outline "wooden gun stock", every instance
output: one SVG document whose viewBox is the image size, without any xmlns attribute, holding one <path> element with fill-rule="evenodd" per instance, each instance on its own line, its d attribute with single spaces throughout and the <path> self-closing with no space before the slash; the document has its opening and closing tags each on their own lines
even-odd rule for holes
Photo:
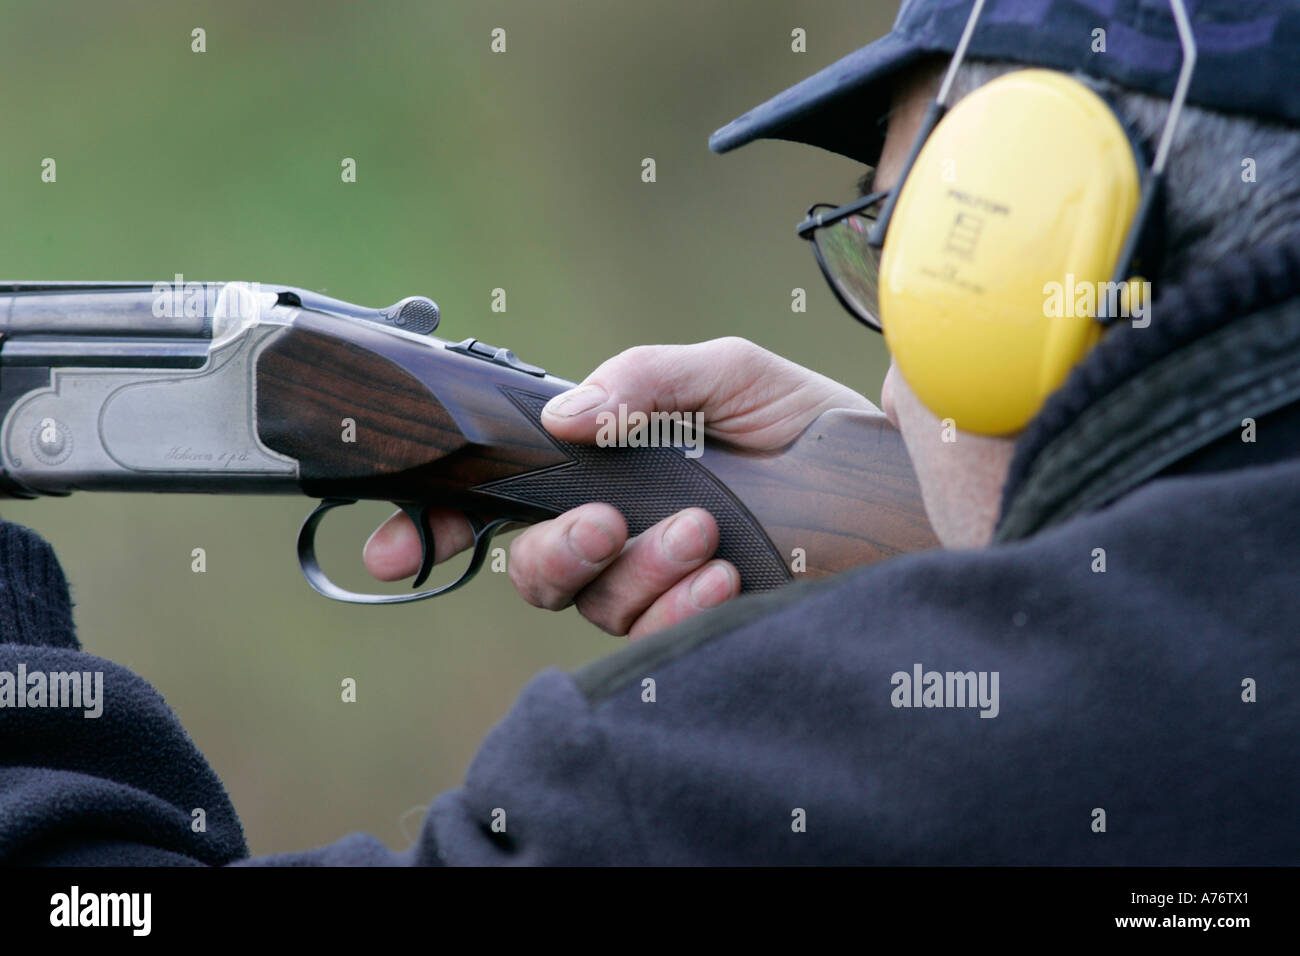
<svg viewBox="0 0 1300 956">
<path fill-rule="evenodd" d="M 789 565 L 799 548 L 806 561 L 806 575 L 814 577 L 873 562 L 896 554 L 929 549 L 938 545 L 923 506 L 917 480 L 900 434 L 881 413 L 842 409 L 824 412 L 785 450 L 764 455 L 713 444 L 703 458 L 709 468 L 746 506 Z"/>
</svg>

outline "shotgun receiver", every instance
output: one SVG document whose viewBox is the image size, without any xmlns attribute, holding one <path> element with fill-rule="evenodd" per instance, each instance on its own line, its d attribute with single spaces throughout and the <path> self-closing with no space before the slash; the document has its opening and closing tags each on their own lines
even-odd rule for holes
<svg viewBox="0 0 1300 956">
<path fill-rule="evenodd" d="M 826 412 L 786 449 L 760 454 L 710 442 L 698 458 L 671 447 L 594 447 L 557 441 L 539 424 L 542 405 L 572 384 L 474 338 L 455 343 L 434 337 L 440 310 L 429 298 L 408 297 L 385 309 L 368 309 L 293 287 L 252 283 L 170 283 L 0 283 L 0 493 L 13 497 L 69 494 L 73 491 L 290 494 L 322 499 L 299 532 L 298 557 L 308 583 L 326 597 L 358 603 L 400 603 L 444 594 L 474 577 L 488 554 L 492 535 L 507 524 L 537 522 L 592 500 L 617 506 L 633 535 L 687 506 L 705 507 L 721 529 L 718 555 L 737 566 L 745 591 L 769 590 L 793 579 L 792 562 L 811 577 L 935 544 L 901 438 L 882 415 L 847 410 Z M 434 549 L 423 513 L 434 506 L 466 513 L 476 536 L 469 568 L 452 584 L 407 594 L 373 595 L 347 591 L 330 581 L 316 561 L 315 532 L 328 510 L 363 499 L 393 501 L 414 520 L 425 554 L 413 587 L 420 588 L 432 568 Z"/>
</svg>

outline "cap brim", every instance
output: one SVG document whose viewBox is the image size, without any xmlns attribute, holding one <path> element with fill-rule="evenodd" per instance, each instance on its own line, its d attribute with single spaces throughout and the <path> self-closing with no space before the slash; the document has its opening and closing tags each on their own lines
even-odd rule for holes
<svg viewBox="0 0 1300 956">
<path fill-rule="evenodd" d="M 744 114 L 711 134 L 708 147 L 719 154 L 767 137 L 817 146 L 870 165 L 876 162 L 883 146 L 883 131 L 876 120 L 887 113 L 899 73 L 932 51 L 896 33 L 890 33 L 827 67 Z"/>
</svg>

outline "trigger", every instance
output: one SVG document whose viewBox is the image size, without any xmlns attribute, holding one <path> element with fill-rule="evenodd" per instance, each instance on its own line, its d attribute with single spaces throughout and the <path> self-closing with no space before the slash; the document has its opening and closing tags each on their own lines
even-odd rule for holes
<svg viewBox="0 0 1300 956">
<path fill-rule="evenodd" d="M 402 504 L 401 509 L 410 519 L 414 523 L 418 533 L 422 552 L 420 566 L 412 585 L 413 589 L 418 588 L 425 583 L 431 572 L 435 562 L 435 544 L 432 534 L 428 531 L 425 519 L 429 510 L 428 506 Z"/>
</svg>

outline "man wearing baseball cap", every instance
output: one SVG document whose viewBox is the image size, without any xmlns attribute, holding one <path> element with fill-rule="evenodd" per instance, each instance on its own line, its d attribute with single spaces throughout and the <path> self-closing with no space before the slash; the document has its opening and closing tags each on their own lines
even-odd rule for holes
<svg viewBox="0 0 1300 956">
<path fill-rule="evenodd" d="M 906 441 L 941 548 L 743 600 L 736 569 L 712 557 L 719 533 L 709 513 L 692 508 L 630 541 L 617 510 L 593 503 L 526 530 L 512 545 L 511 577 L 526 601 L 555 610 L 572 604 L 600 627 L 638 640 L 575 674 L 542 673 L 483 744 L 462 788 L 438 798 L 406 863 L 1294 864 L 1300 861 L 1299 682 L 1300 424 L 1300 4 L 1131 0 L 907 0 L 892 32 L 723 126 L 709 143 L 719 153 L 768 137 L 807 143 L 863 162 L 862 195 L 815 205 L 799 227 L 848 313 L 887 339 L 893 358 L 880 403 Z M 548 406 L 543 422 L 561 439 L 594 442 L 599 412 L 619 407 L 703 412 L 713 434 L 755 449 L 781 449 L 828 408 L 873 409 L 866 397 L 737 338 L 692 345 L 639 347 L 613 358 Z M 420 554 L 404 518 L 393 518 L 366 546 L 371 573 L 389 580 L 411 574 Z M 120 763 L 78 770 L 104 780 L 86 826 L 110 840 L 133 817 Z M 247 853 L 234 834 L 212 826 L 158 852 L 226 863 Z M 290 862 L 349 863 L 392 859 L 376 841 L 355 836 Z M 170 772 L 187 745 L 158 711 L 147 714 L 157 738 L 173 737 Z M 96 860 L 92 842 L 60 859 Z"/>
</svg>

